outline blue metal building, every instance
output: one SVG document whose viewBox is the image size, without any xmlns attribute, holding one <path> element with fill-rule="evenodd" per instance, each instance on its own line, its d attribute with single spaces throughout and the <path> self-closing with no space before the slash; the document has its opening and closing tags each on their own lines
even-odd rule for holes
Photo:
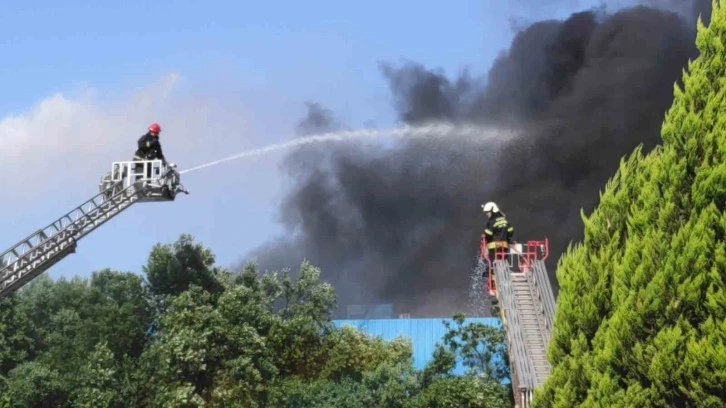
<svg viewBox="0 0 726 408">
<path fill-rule="evenodd" d="M 378 336 L 386 340 L 391 340 L 399 336 L 407 337 L 411 341 L 413 348 L 413 362 L 415 368 L 421 369 L 432 359 L 434 350 L 437 342 L 441 342 L 447 331 L 442 321 L 446 320 L 453 323 L 451 318 L 403 318 L 401 319 L 350 319 L 334 320 L 334 324 L 338 327 L 345 325 L 351 325 L 370 335 Z M 488 317 L 486 318 L 466 318 L 464 324 L 475 323 L 482 323 L 496 327 L 501 327 L 500 318 Z M 462 374 L 467 370 L 459 360 L 453 372 L 457 374 Z"/>
</svg>

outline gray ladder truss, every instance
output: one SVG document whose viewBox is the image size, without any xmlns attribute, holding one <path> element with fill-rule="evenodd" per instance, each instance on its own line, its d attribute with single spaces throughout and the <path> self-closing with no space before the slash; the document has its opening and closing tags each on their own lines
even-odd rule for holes
<svg viewBox="0 0 726 408">
<path fill-rule="evenodd" d="M 113 163 L 118 174 L 111 178 L 111 172 L 102 183 L 101 192 L 47 226 L 22 240 L 0 255 L 0 299 L 9 295 L 75 251 L 79 240 L 138 201 L 173 201 L 177 190 L 189 194 L 178 183 L 178 173 L 171 167 L 156 177 L 144 178 L 134 183 L 130 182 L 131 177 L 138 176 L 131 169 L 138 164 L 144 165 L 142 174 L 147 174 L 154 165 L 161 165 L 160 161 L 147 161 L 145 162 L 123 162 Z"/>
<path fill-rule="evenodd" d="M 555 307 L 555 301 L 544 262 L 540 260 L 532 261 L 530 269 L 524 272 L 513 272 L 505 261 L 494 261 L 494 270 L 501 312 L 506 331 L 514 392 L 518 407 L 528 407 L 532 399 L 534 389 L 542 385 L 551 371 L 551 366 L 545 357 L 553 326 Z"/>
</svg>

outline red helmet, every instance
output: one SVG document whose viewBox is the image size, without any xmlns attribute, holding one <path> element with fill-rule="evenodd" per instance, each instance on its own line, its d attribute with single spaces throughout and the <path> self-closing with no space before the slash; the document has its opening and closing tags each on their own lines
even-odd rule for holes
<svg viewBox="0 0 726 408">
<path fill-rule="evenodd" d="M 156 123 L 154 123 L 150 125 L 148 129 L 149 129 L 150 132 L 156 133 L 160 133 L 161 130 L 159 125 Z"/>
</svg>

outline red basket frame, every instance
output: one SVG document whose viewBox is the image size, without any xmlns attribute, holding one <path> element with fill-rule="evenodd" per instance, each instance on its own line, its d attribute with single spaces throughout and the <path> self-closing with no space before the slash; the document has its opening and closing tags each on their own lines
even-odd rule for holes
<svg viewBox="0 0 726 408">
<path fill-rule="evenodd" d="M 496 291 L 496 286 L 494 280 L 494 274 L 492 266 L 492 262 L 495 260 L 504 260 L 511 264 L 508 258 L 512 258 L 516 256 L 519 258 L 518 266 L 521 273 L 531 272 L 532 263 L 537 260 L 546 260 L 549 255 L 549 242 L 547 236 L 542 240 L 529 240 L 522 244 L 522 249 L 521 253 L 513 253 L 510 249 L 519 243 L 513 242 L 509 244 L 509 248 L 499 247 L 495 248 L 494 255 L 494 259 L 489 259 L 489 254 L 486 237 L 482 234 L 480 249 L 482 259 L 487 263 L 488 269 L 487 289 L 491 295 L 495 295 Z"/>
</svg>

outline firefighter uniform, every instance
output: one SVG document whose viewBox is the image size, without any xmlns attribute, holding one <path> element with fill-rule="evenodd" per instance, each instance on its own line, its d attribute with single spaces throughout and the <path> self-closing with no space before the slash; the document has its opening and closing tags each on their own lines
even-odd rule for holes
<svg viewBox="0 0 726 408">
<path fill-rule="evenodd" d="M 484 233 L 486 239 L 488 254 L 490 262 L 494 262 L 496 252 L 502 253 L 500 248 L 504 248 L 506 256 L 510 240 L 512 239 L 514 228 L 508 221 L 505 215 L 501 213 L 498 207 L 495 203 L 490 202 L 482 206 L 484 212 L 489 213 L 489 218 Z M 489 272 L 488 270 L 484 272 L 485 277 Z"/>
<path fill-rule="evenodd" d="M 161 130 L 158 124 L 155 123 L 150 125 L 147 133 L 141 136 L 137 143 L 137 149 L 134 156 L 133 161 L 155 160 L 159 159 L 165 162 L 165 158 L 162 151 L 161 145 L 159 141 L 159 135 Z M 134 167 L 136 168 L 135 172 L 139 173 L 143 171 L 143 164 L 139 164 Z M 151 168 L 148 167 L 146 177 L 151 179 Z"/>
</svg>

